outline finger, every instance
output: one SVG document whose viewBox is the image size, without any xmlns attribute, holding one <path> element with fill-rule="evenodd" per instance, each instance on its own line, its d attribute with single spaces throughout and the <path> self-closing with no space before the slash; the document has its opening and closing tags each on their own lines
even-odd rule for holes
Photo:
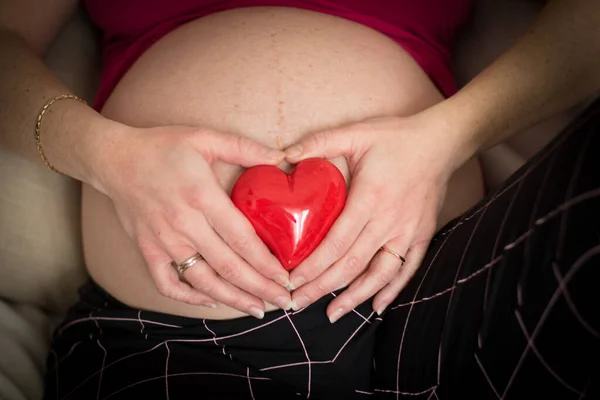
<svg viewBox="0 0 600 400">
<path fill-rule="evenodd" d="M 238 208 L 234 206 L 231 200 L 223 191 L 214 191 L 209 201 L 205 206 L 205 217 L 208 222 L 229 247 L 263 276 L 276 282 L 283 287 L 289 287 L 289 274 L 260 238 L 249 221 Z"/>
<path fill-rule="evenodd" d="M 285 157 L 288 162 L 295 163 L 307 158 L 317 157 L 322 158 L 334 158 L 340 156 L 348 156 L 355 155 L 363 146 L 364 138 L 354 134 L 357 128 L 353 126 L 317 132 L 304 138 L 294 145 L 285 150 Z"/>
<path fill-rule="evenodd" d="M 342 212 L 318 247 L 297 267 L 290 273 L 290 289 L 295 290 L 302 286 L 302 285 L 315 279 L 334 263 L 346 254 L 361 232 L 367 223 L 372 213 L 374 199 L 369 198 L 368 191 L 363 189 L 357 192 L 354 185 L 350 190 L 347 202 Z M 362 193 L 358 196 L 356 193 Z"/>
<path fill-rule="evenodd" d="M 280 150 L 265 146 L 249 138 L 237 135 L 220 133 L 215 133 L 211 135 L 210 145 L 211 153 L 217 158 L 230 164 L 248 167 L 261 164 L 274 165 L 279 164 L 284 158 L 284 153 Z M 206 142 L 201 144 L 204 148 L 207 144 Z"/>
<path fill-rule="evenodd" d="M 382 250 L 378 250 L 372 260 L 367 271 L 357 279 L 342 293 L 328 305 L 327 313 L 333 323 L 351 310 L 373 296 L 393 280 L 397 276 L 398 272 L 403 266 L 404 262 L 398 256 Z M 407 253 L 408 243 L 404 238 L 399 237 L 385 243 L 386 248 L 397 254 L 402 255 Z"/>
<path fill-rule="evenodd" d="M 173 265 L 170 264 L 165 266 L 151 269 L 151 274 L 156 284 L 157 290 L 161 295 L 177 301 L 186 303 L 192 305 L 200 305 L 211 308 L 216 308 L 217 306 L 216 301 L 209 296 L 197 290 L 181 280 L 178 273 Z"/>
<path fill-rule="evenodd" d="M 195 264 L 183 272 L 183 278 L 192 286 L 197 290 L 226 305 L 237 310 L 260 319 L 264 318 L 264 303 L 255 297 L 226 281 L 216 273 L 214 269 L 206 261 L 202 260 Z"/>
<path fill-rule="evenodd" d="M 215 301 L 205 294 L 199 292 L 183 282 L 180 281 L 178 273 L 172 264 L 173 259 L 169 254 L 162 249 L 158 243 L 154 242 L 147 242 L 141 246 L 142 254 L 148 265 L 150 274 L 156 286 L 158 292 L 162 295 L 171 299 L 194 305 L 202 305 L 212 308 L 216 307 Z"/>
<path fill-rule="evenodd" d="M 356 241 L 349 251 L 338 261 L 317 278 L 313 281 L 308 283 L 293 293 L 294 308 L 297 309 L 305 307 L 329 293 L 346 286 L 353 281 L 364 272 L 370 261 L 384 239 L 381 238 L 387 233 L 382 231 L 381 228 L 372 223 L 368 223 L 365 227 Z"/>
<path fill-rule="evenodd" d="M 429 244 L 428 240 L 427 242 L 420 242 L 412 245 L 406 256 L 406 262 L 389 284 L 382 289 L 375 297 L 373 301 L 373 308 L 380 316 L 393 300 L 394 301 L 399 294 L 405 287 L 410 280 L 414 275 L 420 266 L 426 254 Z"/>
<path fill-rule="evenodd" d="M 192 246 L 185 244 L 185 240 L 179 232 L 166 230 L 161 236 L 161 240 L 177 263 L 181 263 L 195 255 L 200 255 L 202 258 L 185 270 L 181 277 L 177 274 L 178 280 L 184 279 L 196 291 L 217 301 L 243 312 L 261 319 L 264 315 L 264 303 L 259 299 L 229 284 L 225 284 L 217 275 L 213 269 L 206 260 L 204 254 L 209 251 L 199 246 L 195 245 L 196 250 Z M 208 241 L 210 246 L 210 240 L 205 240 L 206 236 L 211 237 L 210 232 L 219 239 L 205 221 L 202 222 L 194 222 L 193 225 L 200 226 L 204 226 L 208 234 L 202 235 L 204 241 Z M 170 297 L 173 294 L 170 287 L 166 287 L 160 286 L 159 291 Z M 191 221 L 191 218 L 186 218 L 185 221 Z M 184 228 L 181 224 L 178 228 Z"/>
<path fill-rule="evenodd" d="M 264 316 L 264 303 L 258 298 L 223 281 L 215 272 L 203 255 L 207 249 L 196 245 L 197 251 L 192 246 L 188 245 L 178 232 L 168 231 L 161 235 L 161 239 L 176 263 L 181 263 L 193 256 L 199 254 L 202 258 L 186 270 L 181 277 L 177 274 L 178 280 L 182 278 L 197 291 L 217 301 L 260 319 Z M 197 226 L 204 226 L 206 231 L 203 236 L 203 242 L 208 243 L 207 247 L 211 248 L 211 238 L 220 240 L 204 220 L 204 223 L 193 222 Z M 165 291 L 170 298 L 173 294 L 171 287 L 164 287 L 160 286 L 161 295 Z M 280 288 L 284 293 L 286 289 Z M 275 286 L 280 287 L 272 282 Z"/>
<path fill-rule="evenodd" d="M 181 232 L 189 238 L 213 270 L 226 281 L 248 293 L 245 298 L 249 299 L 248 294 L 253 295 L 253 304 L 257 307 L 264 309 L 263 300 L 287 310 L 291 308 L 291 297 L 287 289 L 262 275 L 234 252 L 212 228 L 203 217 L 194 219 L 187 219 L 191 223 Z M 218 296 L 211 293 L 210 296 L 220 301 L 231 301 Z M 279 266 L 280 273 L 285 271 Z M 201 241 L 195 239 L 201 237 Z"/>
</svg>

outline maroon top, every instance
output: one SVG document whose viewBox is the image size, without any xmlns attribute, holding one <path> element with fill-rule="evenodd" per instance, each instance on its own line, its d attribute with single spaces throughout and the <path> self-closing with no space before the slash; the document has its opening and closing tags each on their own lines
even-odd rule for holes
<svg viewBox="0 0 600 400">
<path fill-rule="evenodd" d="M 365 25 L 386 35 L 403 47 L 416 61 L 442 92 L 447 96 L 454 94 L 456 89 L 451 70 L 451 50 L 457 31 L 465 21 L 471 8 L 472 0 L 279 0 L 172 0 L 168 1 L 146 0 L 83 0 L 92 20 L 102 31 L 103 72 L 100 86 L 94 104 L 95 109 L 101 109 L 117 83 L 142 53 L 170 31 L 187 22 L 222 10 L 254 6 L 285 6 L 311 10 L 341 17 Z"/>
</svg>

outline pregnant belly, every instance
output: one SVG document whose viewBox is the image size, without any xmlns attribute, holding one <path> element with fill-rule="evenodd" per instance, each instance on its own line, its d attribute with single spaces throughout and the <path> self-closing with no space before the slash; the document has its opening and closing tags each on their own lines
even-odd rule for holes
<svg viewBox="0 0 600 400">
<path fill-rule="evenodd" d="M 120 82 L 104 107 L 103 114 L 109 118 L 137 127 L 149 127 L 159 125 L 197 125 L 250 137 L 269 146 L 284 148 L 311 132 L 377 116 L 390 115 L 410 115 L 441 100 L 440 93 L 411 57 L 390 39 L 364 26 L 332 16 L 291 8 L 256 7 L 232 10 L 211 15 L 189 23 L 168 34 L 143 55 Z M 122 229 L 109 199 L 88 186 L 83 187 L 83 233 L 86 264 L 91 276 L 113 296 L 132 307 L 200 318 L 222 319 L 240 317 L 241 313 L 222 305 L 215 309 L 197 308 L 159 296 L 138 249 Z M 482 194 L 480 171 L 476 163 L 470 163 L 458 172 L 449 189 L 443 218 L 448 219 L 472 205 Z M 241 168 L 218 163 L 213 169 L 224 188 L 229 192 Z M 333 161 L 348 178 L 347 166 L 343 158 Z"/>
</svg>

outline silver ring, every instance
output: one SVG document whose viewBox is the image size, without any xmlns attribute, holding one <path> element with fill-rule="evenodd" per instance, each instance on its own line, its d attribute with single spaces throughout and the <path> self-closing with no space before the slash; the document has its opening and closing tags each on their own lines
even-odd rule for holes
<svg viewBox="0 0 600 400">
<path fill-rule="evenodd" d="M 398 253 L 388 248 L 384 245 L 379 249 L 393 255 L 402 261 L 402 266 L 406 261 L 406 259 Z"/>
<path fill-rule="evenodd" d="M 203 256 L 198 253 L 196 253 L 196 254 L 192 256 L 180 263 L 175 265 L 180 276 L 183 276 L 183 273 L 198 262 L 202 260 L 204 260 Z"/>
</svg>

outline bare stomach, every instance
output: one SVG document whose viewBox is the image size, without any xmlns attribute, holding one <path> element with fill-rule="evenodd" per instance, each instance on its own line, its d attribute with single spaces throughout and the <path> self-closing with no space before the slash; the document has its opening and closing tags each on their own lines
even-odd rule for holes
<svg viewBox="0 0 600 400">
<path fill-rule="evenodd" d="M 407 116 L 442 100 L 440 93 L 410 56 L 386 36 L 358 24 L 328 15 L 291 8 L 256 7 L 226 11 L 193 21 L 168 34 L 142 56 L 119 83 L 102 112 L 107 117 L 133 126 L 146 127 L 161 125 L 197 125 L 250 137 L 269 146 L 285 148 L 311 132 L 373 117 L 388 115 Z M 179 303 L 159 295 L 137 248 L 121 227 L 110 200 L 89 186 L 83 186 L 83 232 L 85 259 L 90 276 L 116 298 L 132 307 L 198 318 L 221 319 L 235 318 L 244 315 L 224 305 L 211 309 Z M 450 185 L 440 224 L 454 217 L 475 203 L 483 194 L 481 173 L 477 161 L 471 161 L 458 171 Z M 229 191 L 241 167 L 220 164 L 213 168 L 224 189 Z M 333 160 L 347 178 L 349 172 L 344 158 Z"/>
</svg>

